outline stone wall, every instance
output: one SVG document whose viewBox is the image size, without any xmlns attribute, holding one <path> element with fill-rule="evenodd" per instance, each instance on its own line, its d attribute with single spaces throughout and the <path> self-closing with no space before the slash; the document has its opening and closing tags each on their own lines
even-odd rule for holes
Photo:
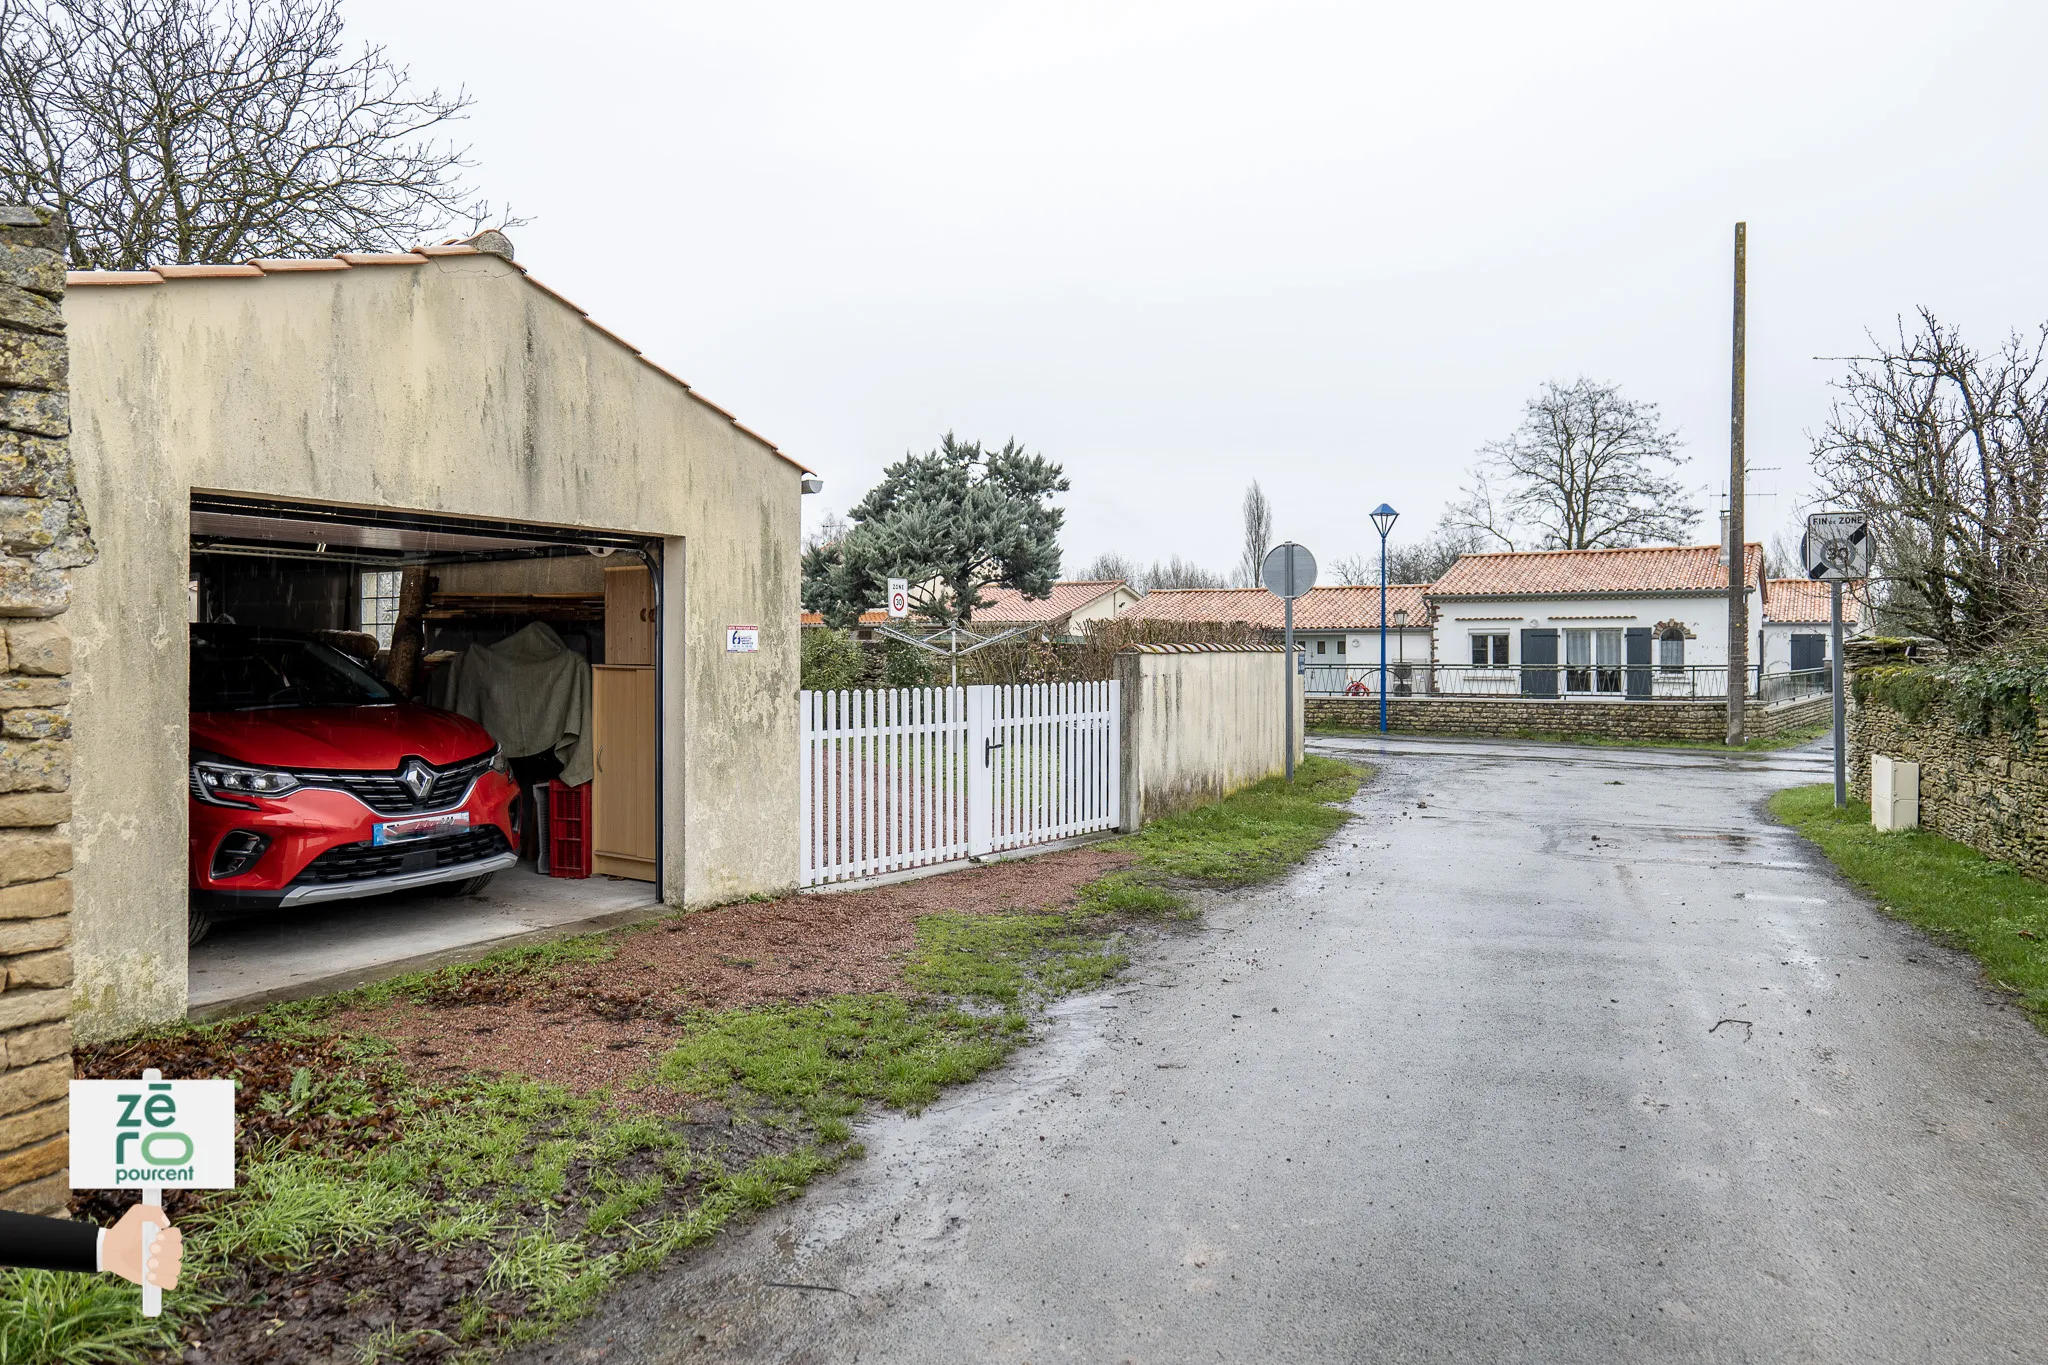
<svg viewBox="0 0 2048 1365">
<path fill-rule="evenodd" d="M 1694 743 L 1719 743 L 1726 734 L 1726 706 L 1721 701 L 1597 701 L 1573 699 L 1420 696 L 1388 698 L 1388 725 L 1391 732 L 1480 737 L 1508 737 L 1531 734 Z M 1753 705 L 1746 709 L 1748 731 L 1753 738 L 1766 738 L 1829 722 L 1832 700 L 1824 694 L 1765 707 Z M 1310 697 L 1307 704 L 1309 726 L 1378 729 L 1378 698 Z"/>
<path fill-rule="evenodd" d="M 1857 703 L 1852 692 L 1847 717 L 1847 763 L 1850 788 L 1856 799 L 1868 802 L 1872 753 L 1920 764 L 1920 823 L 1923 828 L 1961 842 L 1994 859 L 2009 862 L 2035 878 L 2048 880 L 2048 717 L 2043 717 L 2034 746 L 2025 749 L 2002 729 L 1982 738 L 1961 732 L 1941 705 L 1933 705 L 1913 721 L 1882 702 Z"/>
<path fill-rule="evenodd" d="M 68 357 L 62 308 L 65 283 L 65 233 L 48 210 L 0 206 L 0 955 L 0 1207 L 31 1212 L 60 1212 L 68 1198 L 67 1110 L 71 1063 L 71 962 L 70 699 L 71 641 L 61 618 L 69 603 L 70 570 L 93 557 L 89 533 L 73 485 L 69 452 Z"/>
</svg>

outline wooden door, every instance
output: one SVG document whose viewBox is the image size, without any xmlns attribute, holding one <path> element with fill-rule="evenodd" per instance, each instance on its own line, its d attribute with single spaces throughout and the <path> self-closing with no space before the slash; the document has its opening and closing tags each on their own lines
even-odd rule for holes
<svg viewBox="0 0 2048 1365">
<path fill-rule="evenodd" d="M 645 566 L 630 565 L 605 569 L 605 663 L 609 665 L 652 666 L 655 662 L 656 609 L 651 577 Z"/>
<path fill-rule="evenodd" d="M 651 881 L 657 881 L 655 837 L 658 802 L 655 769 L 655 725 L 656 669 L 601 664 L 593 668 L 592 714 L 595 770 L 592 785 L 593 873 Z"/>
</svg>

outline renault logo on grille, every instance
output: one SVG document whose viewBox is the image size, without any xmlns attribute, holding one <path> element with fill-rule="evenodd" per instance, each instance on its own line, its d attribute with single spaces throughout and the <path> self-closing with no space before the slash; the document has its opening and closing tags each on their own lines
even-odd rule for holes
<svg viewBox="0 0 2048 1365">
<path fill-rule="evenodd" d="M 412 794 L 415 802 L 424 801 L 435 782 L 435 775 L 423 762 L 415 758 L 407 761 L 402 767 L 399 780 Z"/>
</svg>

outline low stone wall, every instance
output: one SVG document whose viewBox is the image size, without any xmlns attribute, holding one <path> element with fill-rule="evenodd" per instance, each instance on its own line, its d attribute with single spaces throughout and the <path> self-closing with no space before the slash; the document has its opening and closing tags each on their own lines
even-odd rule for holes
<svg viewBox="0 0 2048 1365">
<path fill-rule="evenodd" d="M 1719 743 L 1727 734 L 1725 701 L 1605 701 L 1511 697 L 1469 697 L 1419 696 L 1388 698 L 1388 725 L 1391 732 L 1482 737 L 1509 737 L 1530 732 L 1592 738 L 1699 743 Z M 1766 707 L 1753 705 L 1745 710 L 1750 736 L 1763 739 L 1829 722 L 1832 700 L 1825 694 Z M 1307 702 L 1309 725 L 1377 730 L 1380 704 L 1376 698 L 1312 697 Z"/>
<path fill-rule="evenodd" d="M 46 210 L 0 206 L 0 1207 L 27 1212 L 61 1212 L 68 1198 L 68 1085 L 72 1075 L 71 907 L 70 702 L 71 640 L 59 618 L 69 605 L 70 569 L 92 558 L 92 546 L 74 488 L 68 445 L 68 355 L 64 333 L 65 235 L 62 223 Z"/>
<path fill-rule="evenodd" d="M 1281 648 L 1190 644 L 1138 646 L 1114 656 L 1121 688 L 1122 829 L 1135 830 L 1150 821 L 1218 799 L 1284 769 L 1286 752 L 1284 728 L 1286 657 Z M 1297 689 L 1293 745 L 1297 758 L 1301 752 L 1305 709 Z"/>
<path fill-rule="evenodd" d="M 1981 737 L 1962 732 L 1943 708 L 1934 705 L 1913 720 L 1881 702 L 1857 703 L 1852 694 L 1847 717 L 1847 766 L 1851 792 L 1858 800 L 1869 801 L 1871 755 L 1879 754 L 1920 764 L 1920 823 L 1923 828 L 1968 845 L 1988 857 L 2010 863 L 2037 879 L 2048 880 L 2048 717 L 2043 717 L 2035 744 L 2028 750 L 2002 729 Z"/>
</svg>

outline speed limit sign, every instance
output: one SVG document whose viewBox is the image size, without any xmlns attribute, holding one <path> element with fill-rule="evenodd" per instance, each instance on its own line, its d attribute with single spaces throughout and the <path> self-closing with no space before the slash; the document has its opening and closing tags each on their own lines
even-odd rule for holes
<svg viewBox="0 0 2048 1365">
<path fill-rule="evenodd" d="M 906 579 L 893 578 L 888 580 L 887 612 L 891 618 L 900 619 L 908 616 L 908 583 Z"/>
<path fill-rule="evenodd" d="M 1869 573 L 1873 547 L 1866 516 L 1856 513 L 1817 513 L 1809 516 L 1803 548 L 1804 566 L 1810 579 L 1829 581 L 1849 581 L 1863 578 Z"/>
</svg>

